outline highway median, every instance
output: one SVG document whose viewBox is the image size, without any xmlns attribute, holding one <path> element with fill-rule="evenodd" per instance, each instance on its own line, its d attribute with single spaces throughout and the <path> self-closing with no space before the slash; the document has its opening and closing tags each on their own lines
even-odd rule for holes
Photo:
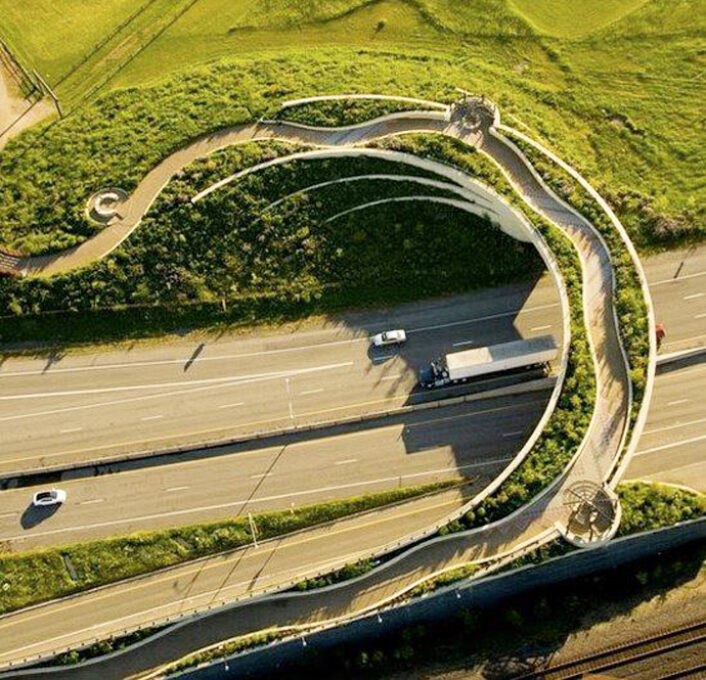
<svg viewBox="0 0 706 680">
<path fill-rule="evenodd" d="M 80 543 L 63 547 L 0 557 L 0 615 L 13 611 L 178 565 L 190 561 L 230 551 L 253 544 L 253 540 L 262 541 L 287 535 L 337 520 L 452 488 L 460 482 L 447 481 L 425 485 L 404 487 L 382 492 L 353 497 L 346 500 L 307 505 L 289 510 L 242 516 L 224 521 L 199 524 L 165 530 L 135 533 L 126 536 Z"/>
</svg>

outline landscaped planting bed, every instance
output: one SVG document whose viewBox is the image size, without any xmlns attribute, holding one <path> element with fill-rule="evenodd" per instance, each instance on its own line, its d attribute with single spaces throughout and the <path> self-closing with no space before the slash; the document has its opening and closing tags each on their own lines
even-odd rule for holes
<svg viewBox="0 0 706 680">
<path fill-rule="evenodd" d="M 360 124 L 386 115 L 408 111 L 439 110 L 420 103 L 392 99 L 362 98 L 344 99 L 318 100 L 296 105 L 281 109 L 276 115 L 277 119 L 313 126 L 332 127 L 339 127 Z"/>
<path fill-rule="evenodd" d="M 263 161 L 290 154 L 299 148 L 276 141 L 239 144 L 192 164 L 169 184 L 136 230 L 116 251 L 88 267 L 51 278 L 0 279 L 0 306 L 13 314 L 0 320 L 0 339 L 5 342 L 32 340 L 76 341 L 133 337 L 224 323 L 257 323 L 338 311 L 348 308 L 400 302 L 515 281 L 539 275 L 544 265 L 532 247 L 509 238 L 485 219 L 445 205 L 418 202 L 382 204 L 326 223 L 327 219 L 347 209 L 376 200 L 423 195 L 459 199 L 454 192 L 413 182 L 376 178 L 343 182 L 296 194 L 273 206 L 273 202 L 306 188 L 334 179 L 370 175 L 406 175 L 429 177 L 429 173 L 413 167 L 376 158 L 354 157 L 300 160 L 269 167 L 228 184 L 193 205 L 190 200 L 195 194 L 226 176 Z"/>
<path fill-rule="evenodd" d="M 514 135 L 510 135 L 512 142 L 516 144 L 548 185 L 565 201 L 590 221 L 600 232 L 609 248 L 616 282 L 615 303 L 621 337 L 629 361 L 633 395 L 630 418 L 630 429 L 634 424 L 640 410 L 645 390 L 649 357 L 649 328 L 646 303 L 643 295 L 638 271 L 622 238 L 606 213 L 587 191 L 567 172 L 530 144 Z"/>
<path fill-rule="evenodd" d="M 417 134 L 401 136 L 384 140 L 376 146 L 410 153 L 452 166 L 490 185 L 526 217 L 541 233 L 554 256 L 564 280 L 569 300 L 571 337 L 568 353 L 568 366 L 558 403 L 542 433 L 522 463 L 497 490 L 469 512 L 460 521 L 452 523 L 445 531 L 459 531 L 498 520 L 525 504 L 549 485 L 563 470 L 577 451 L 586 434 L 593 413 L 596 382 L 593 361 L 584 324 L 582 290 L 582 273 L 579 257 L 571 241 L 556 228 L 531 210 L 517 195 L 496 166 L 488 159 L 458 140 L 440 135 Z"/>
</svg>

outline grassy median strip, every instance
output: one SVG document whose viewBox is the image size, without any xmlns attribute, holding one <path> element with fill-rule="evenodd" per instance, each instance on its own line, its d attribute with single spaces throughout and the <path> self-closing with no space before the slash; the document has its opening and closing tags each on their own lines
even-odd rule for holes
<svg viewBox="0 0 706 680">
<path fill-rule="evenodd" d="M 84 542 L 64 547 L 0 557 L 0 614 L 154 571 L 250 544 L 253 540 L 248 517 L 239 517 L 228 520 L 149 532 L 141 532 L 122 537 Z M 425 485 L 414 486 L 280 511 L 253 515 L 258 540 L 262 541 L 398 502 L 447 489 L 457 484 L 454 480 Z M 75 577 L 67 569 L 67 560 L 72 564 Z"/>
</svg>

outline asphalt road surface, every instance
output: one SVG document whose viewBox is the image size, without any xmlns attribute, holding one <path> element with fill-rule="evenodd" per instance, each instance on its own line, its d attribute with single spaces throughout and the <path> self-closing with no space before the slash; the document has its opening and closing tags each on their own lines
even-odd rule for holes
<svg viewBox="0 0 706 680">
<path fill-rule="evenodd" d="M 690 366 L 657 375 L 648 419 L 636 452 L 625 475 L 626 479 L 646 479 L 684 485 L 706 493 L 706 354 Z"/>
<path fill-rule="evenodd" d="M 666 353 L 706 346 L 706 245 L 677 251 L 673 251 L 643 259 L 643 262 L 654 304 L 656 321 L 665 324 L 667 335 L 659 353 Z"/>
<path fill-rule="evenodd" d="M 366 424 L 366 428 L 351 427 L 349 432 L 330 436 L 325 433 L 295 443 L 278 441 L 266 447 L 241 445 L 229 447 L 230 453 L 204 457 L 183 456 L 184 461 L 144 467 L 93 477 L 60 481 L 61 488 L 67 491 L 68 499 L 60 508 L 33 509 L 29 504 L 35 488 L 21 488 L 0 492 L 0 539 L 5 550 L 15 551 L 155 528 L 213 520 L 386 490 L 391 488 L 463 477 L 473 479 L 477 489 L 488 483 L 520 449 L 546 407 L 550 392 L 544 391 L 413 412 L 386 420 Z"/>
<path fill-rule="evenodd" d="M 128 584 L 116 584 L 93 592 L 8 615 L 0 619 L 0 667 L 56 650 L 88 642 L 156 620 L 165 621 L 205 607 L 216 606 L 240 596 L 258 593 L 275 585 L 291 582 L 356 561 L 368 552 L 399 540 L 406 533 L 421 530 L 439 521 L 463 503 L 466 496 L 458 489 L 385 509 L 379 510 L 303 533 L 292 535 L 196 562 L 141 578 Z"/>
<path fill-rule="evenodd" d="M 418 367 L 445 352 L 550 333 L 561 343 L 561 325 L 558 295 L 547 276 L 535 284 L 509 287 L 346 316 L 343 320 L 213 340 L 144 344 L 127 350 L 25 359 L 7 358 L 0 368 L 0 474 L 59 466 L 80 461 L 99 461 L 123 452 L 162 449 L 315 422 L 324 422 L 413 403 Z M 371 349 L 369 336 L 378 331 L 399 327 L 407 329 L 408 341 L 402 348 Z"/>
</svg>

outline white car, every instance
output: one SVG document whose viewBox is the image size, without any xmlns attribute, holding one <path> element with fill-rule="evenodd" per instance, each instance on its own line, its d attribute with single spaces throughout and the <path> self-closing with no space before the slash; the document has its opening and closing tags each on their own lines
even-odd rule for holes
<svg viewBox="0 0 706 680">
<path fill-rule="evenodd" d="M 60 489 L 50 489 L 52 490 L 41 491 L 34 494 L 32 502 L 32 505 L 37 507 L 59 505 L 66 501 L 67 495 L 65 491 Z"/>
<path fill-rule="evenodd" d="M 390 345 L 398 345 L 404 343 L 406 340 L 406 334 L 404 330 L 399 329 L 397 330 L 393 330 L 387 331 L 377 334 L 372 337 L 372 342 L 375 347 L 382 347 Z"/>
</svg>

